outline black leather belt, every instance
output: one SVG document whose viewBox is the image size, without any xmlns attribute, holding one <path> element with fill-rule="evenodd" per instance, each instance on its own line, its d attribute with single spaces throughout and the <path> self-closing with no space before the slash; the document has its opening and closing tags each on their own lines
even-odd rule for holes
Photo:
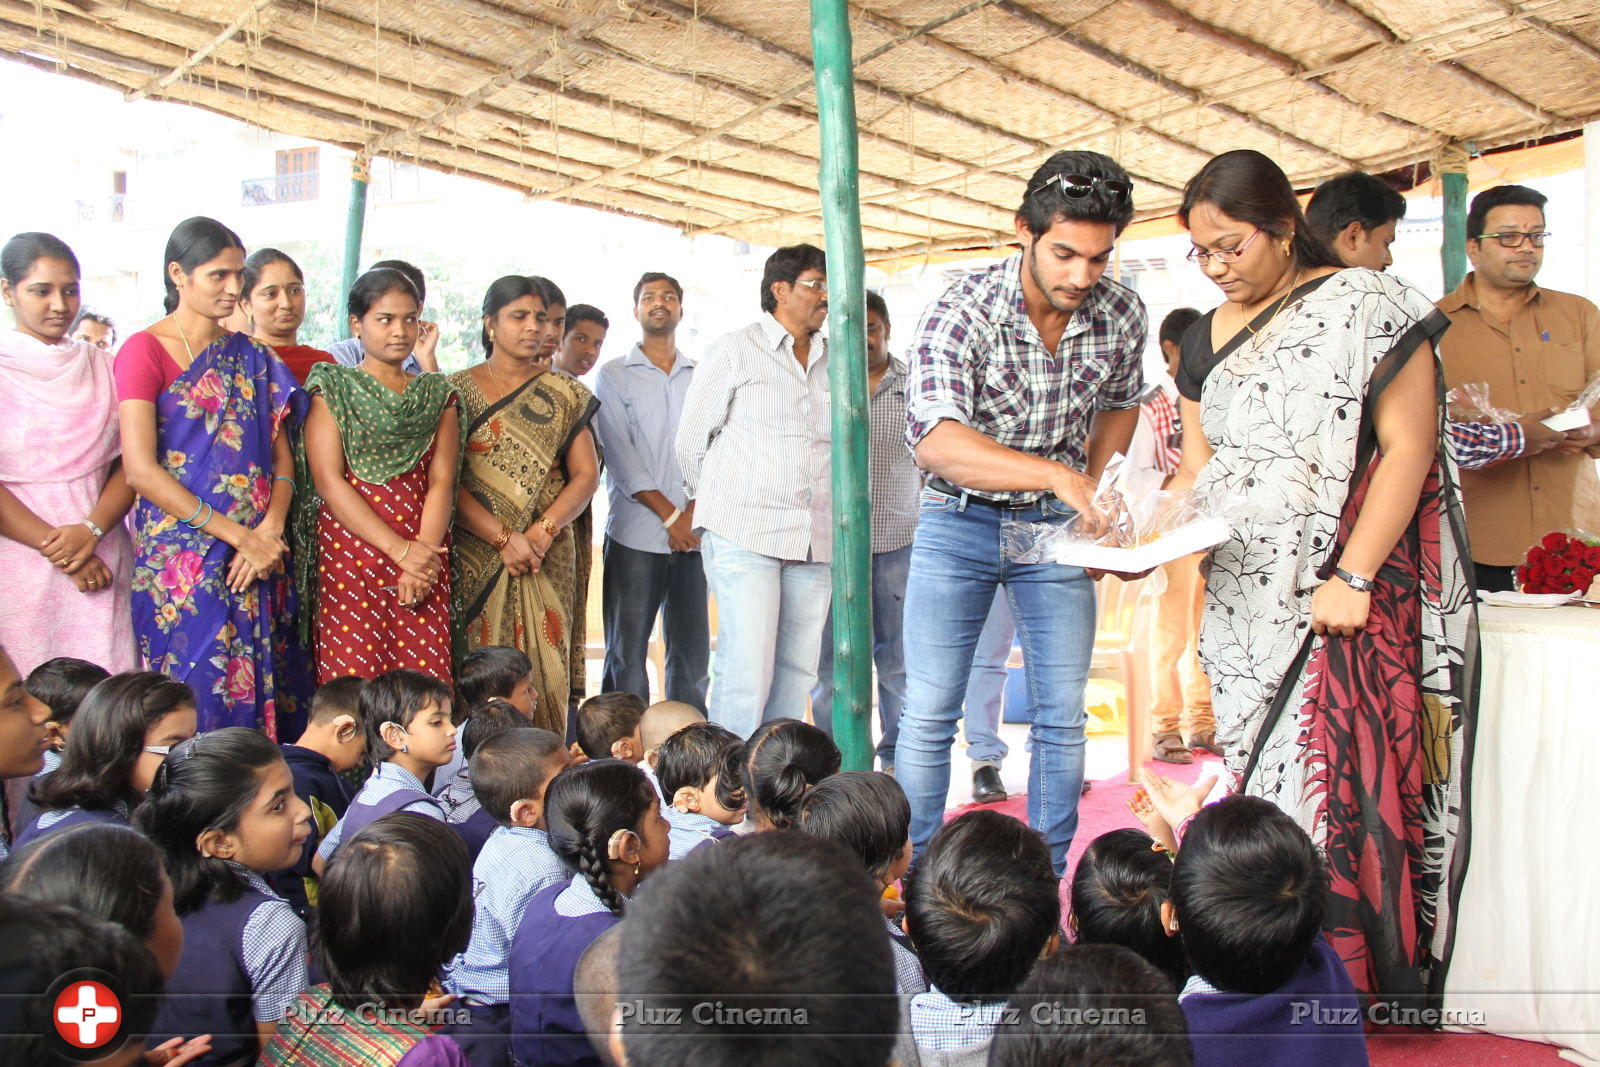
<svg viewBox="0 0 1600 1067">
<path fill-rule="evenodd" d="M 1018 504 L 997 501 L 976 495 L 972 491 L 956 486 L 937 476 L 930 475 L 925 482 L 926 487 L 954 497 L 965 497 L 968 502 L 983 505 L 998 510 L 1020 511 L 1032 509 L 1038 505 L 1037 500 L 1028 503 Z"/>
</svg>

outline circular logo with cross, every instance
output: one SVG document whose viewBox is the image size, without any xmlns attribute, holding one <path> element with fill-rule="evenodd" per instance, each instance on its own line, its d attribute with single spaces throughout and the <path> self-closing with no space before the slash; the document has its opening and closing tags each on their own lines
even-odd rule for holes
<svg viewBox="0 0 1600 1067">
<path fill-rule="evenodd" d="M 99 971 L 78 969 L 58 978 L 47 995 L 50 1004 L 56 1049 L 68 1059 L 85 1060 L 98 1058 L 115 1049 L 126 1033 L 126 1010 L 118 985 L 111 976 Z"/>
</svg>

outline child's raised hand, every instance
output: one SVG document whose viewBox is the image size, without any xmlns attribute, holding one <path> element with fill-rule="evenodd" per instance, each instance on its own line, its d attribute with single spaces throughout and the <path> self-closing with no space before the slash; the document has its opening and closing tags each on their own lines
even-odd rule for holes
<svg viewBox="0 0 1600 1067">
<path fill-rule="evenodd" d="M 179 1067 L 211 1052 L 211 1035 L 207 1034 L 186 1040 L 181 1037 L 175 1037 L 145 1052 L 144 1062 L 152 1067 Z"/>
<path fill-rule="evenodd" d="M 1137 789 L 1127 806 L 1145 827 L 1153 839 L 1166 851 L 1176 853 L 1177 843 L 1173 829 L 1151 803 L 1148 792 L 1142 787 Z"/>
<path fill-rule="evenodd" d="M 1139 776 L 1149 802 L 1157 813 L 1163 818 L 1175 834 L 1185 821 L 1199 811 L 1218 779 L 1217 775 L 1210 775 L 1191 785 L 1161 775 L 1146 767 L 1140 769 Z"/>
</svg>

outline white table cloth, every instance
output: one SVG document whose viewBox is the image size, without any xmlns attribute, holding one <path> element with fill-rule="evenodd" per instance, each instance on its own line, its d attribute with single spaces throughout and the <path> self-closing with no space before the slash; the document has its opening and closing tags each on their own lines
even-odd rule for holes
<svg viewBox="0 0 1600 1067">
<path fill-rule="evenodd" d="M 1481 698 L 1471 783 L 1471 854 L 1460 903 L 1454 952 L 1443 1002 L 1447 1013 L 1481 1012 L 1483 1031 L 1563 1045 L 1576 1062 L 1600 1063 L 1600 610 L 1578 606 L 1545 608 L 1481 607 Z"/>
</svg>

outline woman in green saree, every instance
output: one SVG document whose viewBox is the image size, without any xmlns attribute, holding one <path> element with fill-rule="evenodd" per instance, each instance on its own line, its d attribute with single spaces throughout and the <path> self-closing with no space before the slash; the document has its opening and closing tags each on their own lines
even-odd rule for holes
<svg viewBox="0 0 1600 1067">
<path fill-rule="evenodd" d="M 535 723 L 565 736 L 570 684 L 572 616 L 577 576 L 577 552 L 571 524 L 587 505 L 598 487 L 598 460 L 589 424 L 599 404 L 579 382 L 550 370 L 537 359 L 548 315 L 534 280 L 512 274 L 491 284 L 483 304 L 484 363 L 450 377 L 461 398 L 468 437 L 457 502 L 453 568 L 454 624 L 457 659 L 478 646 L 505 645 L 522 649 L 534 663 Z"/>
</svg>

